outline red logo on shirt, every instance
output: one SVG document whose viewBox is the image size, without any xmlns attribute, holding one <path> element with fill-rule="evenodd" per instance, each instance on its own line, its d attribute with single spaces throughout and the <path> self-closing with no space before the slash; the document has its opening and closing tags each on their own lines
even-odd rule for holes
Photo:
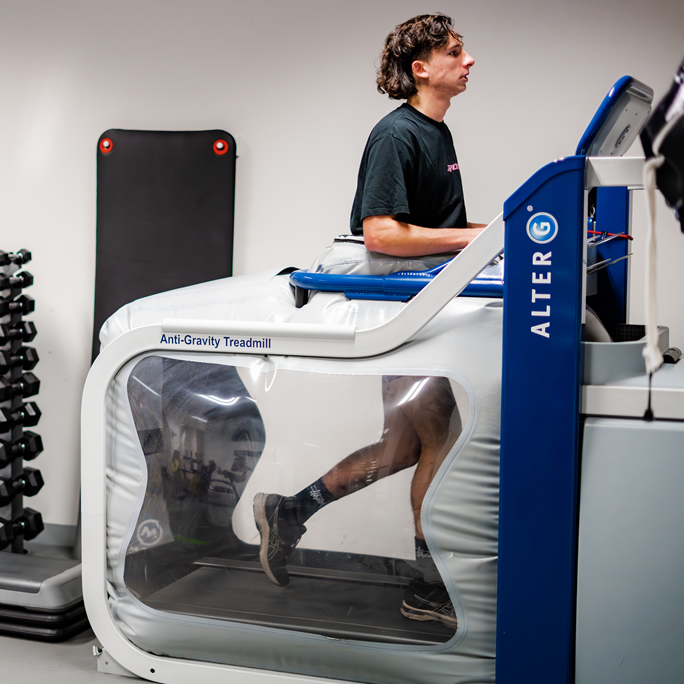
<svg viewBox="0 0 684 684">
<path fill-rule="evenodd" d="M 449 172 L 458 171 L 459 169 L 459 164 L 457 163 L 453 164 L 448 164 L 447 167 L 447 171 Z"/>
</svg>

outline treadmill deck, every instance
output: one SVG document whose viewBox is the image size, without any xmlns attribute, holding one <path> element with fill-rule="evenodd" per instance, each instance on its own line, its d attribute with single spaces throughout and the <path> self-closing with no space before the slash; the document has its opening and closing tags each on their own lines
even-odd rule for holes
<svg viewBox="0 0 684 684">
<path fill-rule="evenodd" d="M 408 578 L 360 573 L 343 573 L 325 569 L 290 567 L 290 584 L 286 587 L 278 587 L 270 582 L 257 562 L 205 558 L 196 562 L 198 569 L 144 599 L 145 605 L 157 610 L 320 634 L 330 638 L 416 645 L 432 645 L 444 643 L 453 637 L 454 631 L 440 623 L 416 621 L 405 618 L 400 611 Z"/>
</svg>

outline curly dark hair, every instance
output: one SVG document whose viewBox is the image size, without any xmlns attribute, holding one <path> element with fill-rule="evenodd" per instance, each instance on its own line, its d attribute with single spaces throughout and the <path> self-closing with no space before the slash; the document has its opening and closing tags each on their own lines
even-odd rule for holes
<svg viewBox="0 0 684 684">
<path fill-rule="evenodd" d="M 444 46 L 451 37 L 455 37 L 462 41 L 462 36 L 455 31 L 451 18 L 440 13 L 417 16 L 399 25 L 387 36 L 381 56 L 381 63 L 377 73 L 377 90 L 395 100 L 407 99 L 416 94 L 417 90 L 412 71 L 412 63 L 416 60 L 427 60 L 434 49 Z"/>
</svg>

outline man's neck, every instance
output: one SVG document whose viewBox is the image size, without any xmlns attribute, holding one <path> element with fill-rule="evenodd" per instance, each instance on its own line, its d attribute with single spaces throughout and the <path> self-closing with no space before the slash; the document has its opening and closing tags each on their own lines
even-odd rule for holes
<svg viewBox="0 0 684 684">
<path fill-rule="evenodd" d="M 445 100 L 434 96 L 430 96 L 426 93 L 420 91 L 409 98 L 407 103 L 428 117 L 438 122 L 442 122 L 451 103 L 450 98 Z"/>
</svg>

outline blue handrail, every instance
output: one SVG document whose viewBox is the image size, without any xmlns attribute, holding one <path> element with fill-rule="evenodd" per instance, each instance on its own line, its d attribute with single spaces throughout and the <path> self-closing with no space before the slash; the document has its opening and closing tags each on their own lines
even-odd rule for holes
<svg viewBox="0 0 684 684">
<path fill-rule="evenodd" d="M 326 273 L 317 273 L 301 270 L 290 273 L 290 281 L 293 286 L 306 290 L 334 292 L 342 292 L 350 299 L 363 299 L 405 301 L 419 292 L 439 274 L 450 261 L 448 261 L 425 271 L 402 271 L 386 275 L 332 274 Z M 503 298 L 503 280 L 499 278 L 489 278 L 480 274 L 462 291 L 461 296 Z"/>
</svg>

